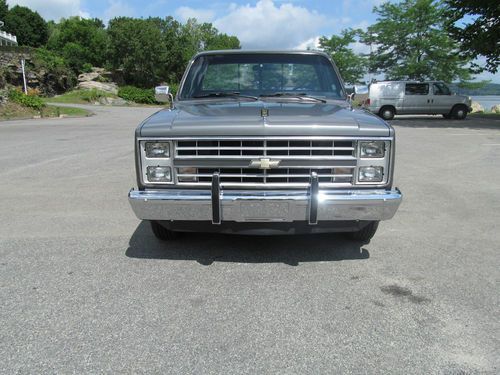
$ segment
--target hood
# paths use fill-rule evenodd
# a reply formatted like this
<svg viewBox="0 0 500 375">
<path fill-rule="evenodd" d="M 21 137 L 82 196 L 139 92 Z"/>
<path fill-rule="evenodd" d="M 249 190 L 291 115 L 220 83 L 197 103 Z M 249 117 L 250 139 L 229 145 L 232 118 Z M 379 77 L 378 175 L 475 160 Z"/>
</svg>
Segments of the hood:
<svg viewBox="0 0 500 375">
<path fill-rule="evenodd" d="M 353 110 L 344 102 L 313 103 L 307 102 L 278 102 L 258 101 L 254 102 L 238 101 L 223 101 L 202 100 L 190 102 L 177 102 L 174 109 L 165 109 L 156 113 L 144 121 L 138 128 L 140 136 L 147 137 L 213 136 L 390 136 L 390 128 L 386 123 L 377 117 L 363 110 Z M 267 110 L 267 116 L 262 116 L 262 109 Z"/>
</svg>

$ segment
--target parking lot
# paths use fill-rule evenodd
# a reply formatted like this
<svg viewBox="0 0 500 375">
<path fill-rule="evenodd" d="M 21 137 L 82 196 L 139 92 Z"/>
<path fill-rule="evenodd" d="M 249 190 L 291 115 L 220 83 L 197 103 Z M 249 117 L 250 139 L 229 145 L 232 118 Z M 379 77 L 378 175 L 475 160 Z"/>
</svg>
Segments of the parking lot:
<svg viewBox="0 0 500 375">
<path fill-rule="evenodd" d="M 127 191 L 135 184 L 133 145 L 134 126 L 157 109 L 141 108 L 94 107 L 95 116 L 90 118 L 0 122 L 0 223 L 0 372 L 8 374 L 49 373 L 211 373 L 272 373 L 317 374 L 321 373 L 492 374 L 500 372 L 499 282 L 500 278 L 500 120 L 483 118 L 458 121 L 432 117 L 399 118 L 392 122 L 397 132 L 396 185 L 404 192 L 404 201 L 394 219 L 381 224 L 375 238 L 367 245 L 352 244 L 338 235 L 255 237 L 187 233 L 179 242 L 159 243 L 146 225 L 136 219 L 127 201 Z"/>
</svg>

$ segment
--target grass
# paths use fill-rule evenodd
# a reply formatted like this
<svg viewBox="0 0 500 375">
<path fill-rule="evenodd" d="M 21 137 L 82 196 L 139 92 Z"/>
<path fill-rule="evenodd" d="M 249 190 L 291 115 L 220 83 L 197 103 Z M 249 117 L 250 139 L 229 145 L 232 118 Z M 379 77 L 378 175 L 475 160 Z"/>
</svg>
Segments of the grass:
<svg viewBox="0 0 500 375">
<path fill-rule="evenodd" d="M 108 97 L 117 98 L 117 96 L 106 92 L 93 89 L 95 90 L 73 90 L 58 96 L 53 97 L 44 99 L 46 103 L 52 103 L 87 104 L 92 103 L 99 100 L 100 97 Z"/>
<path fill-rule="evenodd" d="M 40 111 L 25 107 L 17 103 L 10 102 L 0 106 L 0 121 L 19 119 L 30 119 L 39 116 L 46 118 L 56 118 L 60 116 L 71 117 L 83 117 L 90 116 L 92 113 L 86 110 L 78 108 L 69 107 L 47 106 Z"/>
</svg>

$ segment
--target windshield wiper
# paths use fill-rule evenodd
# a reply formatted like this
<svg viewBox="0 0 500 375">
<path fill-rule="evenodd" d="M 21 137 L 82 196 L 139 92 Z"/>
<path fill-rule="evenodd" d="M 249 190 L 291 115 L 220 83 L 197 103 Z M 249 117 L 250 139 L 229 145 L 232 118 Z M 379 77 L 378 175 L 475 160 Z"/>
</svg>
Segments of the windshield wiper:
<svg viewBox="0 0 500 375">
<path fill-rule="evenodd" d="M 193 98 L 198 98 L 223 97 L 244 98 L 252 99 L 257 101 L 259 98 L 255 96 L 243 95 L 242 95 L 238 92 L 211 92 L 213 93 L 209 93 L 200 95 L 193 95 Z"/>
<path fill-rule="evenodd" d="M 323 99 L 311 96 L 310 96 L 306 93 L 300 92 L 302 93 L 281 92 L 275 92 L 277 93 L 259 95 L 261 96 L 259 97 L 265 97 L 263 98 L 270 97 L 282 97 L 297 98 L 303 100 L 311 100 L 326 103 L 327 101 Z"/>
</svg>

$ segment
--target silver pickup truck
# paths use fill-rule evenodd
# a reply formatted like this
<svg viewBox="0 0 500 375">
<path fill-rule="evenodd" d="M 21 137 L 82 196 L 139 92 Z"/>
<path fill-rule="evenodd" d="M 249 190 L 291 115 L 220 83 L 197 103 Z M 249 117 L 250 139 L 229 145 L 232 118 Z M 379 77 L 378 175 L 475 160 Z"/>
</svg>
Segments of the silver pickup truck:
<svg viewBox="0 0 500 375">
<path fill-rule="evenodd" d="M 129 191 L 129 201 L 137 217 L 151 222 L 153 232 L 159 239 L 168 240 L 185 231 L 257 234 L 276 234 L 344 232 L 354 240 L 369 241 L 376 232 L 379 221 L 393 218 L 402 198 L 401 192 L 393 186 L 395 143 L 395 130 L 381 119 L 365 111 L 353 109 L 335 65 L 326 54 L 318 52 L 281 52 L 232 50 L 203 52 L 195 56 L 188 66 L 171 106 L 154 114 L 139 125 L 135 133 L 137 188 Z M 168 87 L 158 87 L 158 99 L 168 98 Z"/>
</svg>

